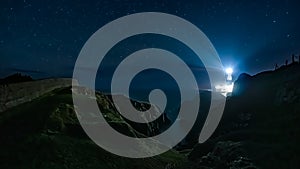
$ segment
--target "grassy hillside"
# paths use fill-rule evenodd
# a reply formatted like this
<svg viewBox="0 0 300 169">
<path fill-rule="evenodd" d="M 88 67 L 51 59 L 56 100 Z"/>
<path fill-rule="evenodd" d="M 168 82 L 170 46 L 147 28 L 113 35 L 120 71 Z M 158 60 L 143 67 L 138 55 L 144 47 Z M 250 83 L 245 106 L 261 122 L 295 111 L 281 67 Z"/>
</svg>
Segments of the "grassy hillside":
<svg viewBox="0 0 300 169">
<path fill-rule="evenodd" d="M 132 159 L 120 157 L 107 152 L 96 145 L 86 136 L 78 122 L 72 104 L 72 97 L 70 89 L 60 89 L 52 92 L 40 98 L 13 108 L 6 112 L 1 113 L 0 118 L 0 169 L 26 168 L 30 169 L 39 168 L 59 169 L 68 168 L 74 169 L 78 168 L 94 168 L 101 169 L 124 168 L 134 169 L 139 168 L 143 168 L 147 169 L 158 168 L 164 169 L 166 167 L 175 166 L 185 160 L 183 156 L 174 151 L 170 151 L 162 155 L 151 158 L 143 159 Z M 132 129 L 129 125 L 110 109 L 108 106 L 105 112 L 107 120 L 115 123 L 115 127 L 121 127 L 129 134 L 133 135 L 139 133 Z M 105 100 L 99 101 L 103 105 Z"/>
</svg>

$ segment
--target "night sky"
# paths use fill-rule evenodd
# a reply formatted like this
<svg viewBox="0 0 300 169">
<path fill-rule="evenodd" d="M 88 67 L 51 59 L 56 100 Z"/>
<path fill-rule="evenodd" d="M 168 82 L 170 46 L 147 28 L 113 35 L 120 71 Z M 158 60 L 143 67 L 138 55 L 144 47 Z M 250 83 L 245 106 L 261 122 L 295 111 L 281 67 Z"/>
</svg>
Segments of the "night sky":
<svg viewBox="0 0 300 169">
<path fill-rule="evenodd" d="M 273 68 L 276 63 L 282 65 L 293 54 L 300 55 L 300 2 L 284 0 L 280 1 L 245 1 L 241 0 L 237 1 L 226 0 L 222 1 L 196 1 L 192 2 L 182 1 L 102 1 L 98 0 L 94 1 L 66 0 L 57 1 L 49 0 L 19 0 L 0 0 L 0 78 L 16 72 L 20 72 L 37 78 L 54 77 L 71 77 L 76 59 L 83 45 L 92 34 L 107 23 L 122 16 L 139 12 L 162 12 L 176 15 L 190 21 L 201 29 L 208 37 L 216 48 L 225 67 L 232 66 L 235 71 L 235 76 L 243 72 L 253 74 Z"/>
</svg>

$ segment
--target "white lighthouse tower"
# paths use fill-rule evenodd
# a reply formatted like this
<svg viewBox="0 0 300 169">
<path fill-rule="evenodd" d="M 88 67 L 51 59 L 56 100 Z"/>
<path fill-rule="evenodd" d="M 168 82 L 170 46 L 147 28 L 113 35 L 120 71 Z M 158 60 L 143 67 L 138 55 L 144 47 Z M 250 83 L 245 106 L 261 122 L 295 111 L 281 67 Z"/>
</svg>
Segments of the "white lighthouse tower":
<svg viewBox="0 0 300 169">
<path fill-rule="evenodd" d="M 222 95 L 226 96 L 230 96 L 233 89 L 233 83 L 232 79 L 233 80 L 232 76 L 233 70 L 230 66 L 229 68 L 227 68 L 224 70 L 226 74 L 226 83 L 224 84 L 220 84 L 215 86 L 216 91 L 221 93 Z"/>
<path fill-rule="evenodd" d="M 228 81 L 226 82 L 232 82 L 232 77 L 233 69 L 230 67 L 225 70 L 227 76 L 226 80 Z"/>
</svg>

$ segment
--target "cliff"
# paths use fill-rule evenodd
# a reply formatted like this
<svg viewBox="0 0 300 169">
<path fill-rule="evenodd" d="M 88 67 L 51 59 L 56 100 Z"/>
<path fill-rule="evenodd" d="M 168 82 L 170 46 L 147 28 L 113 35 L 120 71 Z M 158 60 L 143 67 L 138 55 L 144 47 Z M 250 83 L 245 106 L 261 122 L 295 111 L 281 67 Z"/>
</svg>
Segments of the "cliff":
<svg viewBox="0 0 300 169">
<path fill-rule="evenodd" d="M 300 116 L 300 64 L 294 63 L 287 66 L 283 66 L 277 70 L 264 72 L 252 76 L 242 73 L 235 83 L 233 92 L 231 97 L 228 97 L 222 119 L 214 135 L 210 140 L 203 144 L 197 144 L 189 156 L 190 160 L 193 161 L 191 165 L 195 165 L 201 168 L 200 166 L 210 168 L 258 168 L 267 169 L 279 168 L 292 169 L 300 167 L 300 145 L 299 147 L 300 138 L 299 134 L 300 128 L 299 122 Z"/>
<path fill-rule="evenodd" d="M 134 169 L 138 168 L 149 169 L 157 168 L 158 169 L 170 169 L 185 161 L 184 156 L 175 151 L 171 150 L 161 155 L 155 157 L 142 159 L 133 159 L 117 156 L 106 151 L 98 146 L 86 135 L 77 119 L 73 104 L 71 87 L 55 89 L 54 90 L 29 102 L 10 108 L 5 112 L 0 114 L 0 168 L 41 168 L 45 169 L 80 168 L 88 169 L 101 168 L 109 169 L 122 168 Z M 116 110 L 109 95 L 106 95 L 96 92 L 96 98 L 102 113 L 108 123 L 117 131 L 130 137 L 146 137 L 143 133 L 152 135 L 156 125 L 152 126 L 137 126 L 137 130 L 124 119 Z M 136 103 L 137 107 L 141 108 L 149 106 L 144 103 Z M 89 90 L 79 90 L 88 95 Z M 139 146 L 147 148 L 142 142 Z M 153 151 L 148 149 L 146 151 Z"/>
<path fill-rule="evenodd" d="M 299 86 L 300 80 L 300 64 L 296 63 L 287 66 L 283 66 L 275 71 L 269 71 L 260 73 L 256 75 L 252 76 L 245 74 L 240 75 L 236 82 L 235 82 L 233 91 L 232 96 L 236 97 L 243 98 L 243 100 L 247 100 L 245 97 L 251 98 L 251 102 L 256 103 L 260 102 L 264 104 L 279 105 L 288 103 L 292 103 L 300 99 L 300 90 Z"/>
</svg>

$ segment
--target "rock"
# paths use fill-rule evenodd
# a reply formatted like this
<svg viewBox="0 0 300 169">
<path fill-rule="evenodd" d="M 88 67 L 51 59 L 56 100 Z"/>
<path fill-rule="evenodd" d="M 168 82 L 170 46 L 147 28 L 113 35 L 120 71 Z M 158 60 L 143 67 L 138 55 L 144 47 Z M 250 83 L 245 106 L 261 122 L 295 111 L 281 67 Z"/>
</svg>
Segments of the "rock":
<svg viewBox="0 0 300 169">
<path fill-rule="evenodd" d="M 233 161 L 229 164 L 230 168 L 231 169 L 257 169 L 257 167 L 253 165 L 252 161 L 249 159 L 245 157 L 239 157 L 239 158 Z"/>
<path fill-rule="evenodd" d="M 196 166 L 199 167 L 203 167 L 215 169 L 255 169 L 257 168 L 250 159 L 246 157 L 245 153 L 242 147 L 244 145 L 243 144 L 239 142 L 225 141 L 220 141 L 222 142 L 217 142 L 215 146 L 212 151 L 208 153 L 208 154 L 201 157 L 196 162 Z"/>
<path fill-rule="evenodd" d="M 249 82 L 251 81 L 252 76 L 248 75 L 250 74 L 242 73 L 234 83 L 234 85 L 232 95 L 233 96 L 241 95 L 245 93 L 249 90 L 250 86 Z"/>
</svg>

